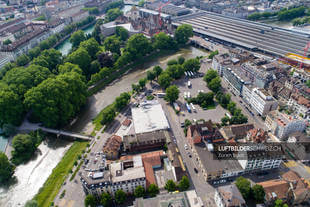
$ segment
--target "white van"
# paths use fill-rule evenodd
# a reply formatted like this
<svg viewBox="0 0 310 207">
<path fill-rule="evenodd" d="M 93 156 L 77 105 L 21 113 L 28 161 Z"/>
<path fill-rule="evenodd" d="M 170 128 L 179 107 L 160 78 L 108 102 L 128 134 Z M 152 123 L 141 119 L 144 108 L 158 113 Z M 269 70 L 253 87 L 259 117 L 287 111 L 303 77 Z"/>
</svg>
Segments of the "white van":
<svg viewBox="0 0 310 207">
<path fill-rule="evenodd" d="M 191 98 L 191 95 L 189 91 L 187 94 L 187 98 Z"/>
<path fill-rule="evenodd" d="M 187 96 L 187 92 L 184 92 L 184 97 L 186 100 Z"/>
<path fill-rule="evenodd" d="M 187 84 L 188 86 L 189 89 L 191 86 L 191 82 L 189 80 Z"/>
<path fill-rule="evenodd" d="M 195 107 L 192 102 L 191 104 L 190 102 L 190 105 L 194 112 L 197 112 Z"/>
</svg>

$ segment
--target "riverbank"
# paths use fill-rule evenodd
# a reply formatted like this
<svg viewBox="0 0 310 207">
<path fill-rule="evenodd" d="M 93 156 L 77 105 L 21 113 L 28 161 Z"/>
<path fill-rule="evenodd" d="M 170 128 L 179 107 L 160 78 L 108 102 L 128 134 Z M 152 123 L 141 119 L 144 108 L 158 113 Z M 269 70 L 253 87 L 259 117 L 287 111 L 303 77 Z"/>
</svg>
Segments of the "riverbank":
<svg viewBox="0 0 310 207">
<path fill-rule="evenodd" d="M 63 157 L 61 160 L 53 170 L 51 174 L 46 181 L 43 186 L 43 187 L 40 188 L 39 193 L 33 198 L 38 202 L 38 206 L 43 207 L 49 207 L 58 193 L 65 180 L 68 175 L 72 170 L 74 163 L 78 158 L 78 156 L 82 154 L 83 150 L 85 150 L 87 146 L 88 142 L 77 141 L 73 143 L 73 144 Z"/>
</svg>

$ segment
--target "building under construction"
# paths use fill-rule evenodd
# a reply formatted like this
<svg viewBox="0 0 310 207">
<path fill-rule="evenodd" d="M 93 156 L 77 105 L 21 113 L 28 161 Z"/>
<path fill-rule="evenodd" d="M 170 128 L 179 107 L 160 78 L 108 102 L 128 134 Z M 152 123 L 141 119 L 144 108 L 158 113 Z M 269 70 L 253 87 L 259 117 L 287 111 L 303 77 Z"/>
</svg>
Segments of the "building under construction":
<svg viewBox="0 0 310 207">
<path fill-rule="evenodd" d="M 125 14 L 129 22 L 130 22 L 134 29 L 140 31 L 148 36 L 152 36 L 157 33 L 162 32 L 168 33 L 172 33 L 171 20 L 171 16 L 166 14 L 161 13 L 157 11 L 141 8 L 132 7 L 132 9 Z"/>
</svg>

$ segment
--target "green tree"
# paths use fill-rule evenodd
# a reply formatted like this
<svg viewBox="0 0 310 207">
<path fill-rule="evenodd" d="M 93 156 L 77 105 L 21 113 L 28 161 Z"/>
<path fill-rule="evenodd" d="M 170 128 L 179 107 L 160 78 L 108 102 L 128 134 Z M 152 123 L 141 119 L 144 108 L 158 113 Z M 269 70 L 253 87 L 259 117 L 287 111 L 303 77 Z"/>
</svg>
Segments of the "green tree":
<svg viewBox="0 0 310 207">
<path fill-rule="evenodd" d="M 24 66 L 30 62 L 30 60 L 28 56 L 24 54 L 23 54 L 19 56 L 16 60 L 17 65 L 20 66 Z"/>
<path fill-rule="evenodd" d="M 190 186 L 190 184 L 189 180 L 187 176 L 183 176 L 179 183 L 178 188 L 182 191 L 186 191 Z"/>
<path fill-rule="evenodd" d="M 217 77 L 218 75 L 216 70 L 211 69 L 209 70 L 208 70 L 203 79 L 206 83 L 208 83 L 213 79 Z"/>
<path fill-rule="evenodd" d="M 79 30 L 75 32 L 71 35 L 70 40 L 71 44 L 72 42 L 72 47 L 75 48 L 79 46 L 82 41 L 86 40 L 86 37 L 83 31 L 81 30 Z"/>
<path fill-rule="evenodd" d="M 154 72 L 152 71 L 147 71 L 147 80 L 150 80 L 152 82 L 155 78 L 156 76 Z"/>
<path fill-rule="evenodd" d="M 170 75 L 170 77 L 174 79 L 178 79 L 182 77 L 183 74 L 184 76 L 184 69 L 181 65 L 177 64 L 173 64 L 175 65 L 169 65 L 167 69 L 166 68 L 166 72 Z"/>
<path fill-rule="evenodd" d="M 12 155 L 12 162 L 15 164 L 19 164 L 23 162 L 28 161 L 33 155 L 36 149 L 36 141 L 33 137 L 28 134 L 17 134 L 13 139 L 12 144 L 13 148 Z"/>
<path fill-rule="evenodd" d="M 115 199 L 117 204 L 123 204 L 126 200 L 127 197 L 125 192 L 121 190 L 117 190 L 115 193 Z"/>
<path fill-rule="evenodd" d="M 154 48 L 159 49 L 175 49 L 176 45 L 176 44 L 172 37 L 168 35 L 163 32 L 161 32 L 159 33 L 154 35 L 153 38 L 153 44 Z"/>
<path fill-rule="evenodd" d="M 13 42 L 9 39 L 7 39 L 3 41 L 3 45 L 8 45 L 12 43 Z"/>
<path fill-rule="evenodd" d="M 58 73 L 61 74 L 67 73 L 70 72 L 75 72 L 79 74 L 82 74 L 83 73 L 79 66 L 75 64 L 69 63 L 71 62 L 67 62 L 61 65 L 59 65 L 58 69 Z"/>
<path fill-rule="evenodd" d="M 222 116 L 221 123 L 222 126 L 227 126 L 230 120 L 229 117 L 225 116 L 223 118 Z"/>
<path fill-rule="evenodd" d="M 44 81 L 37 86 L 27 91 L 25 95 L 25 104 L 28 108 L 32 110 L 32 114 L 36 120 L 43 122 L 44 126 L 52 127 L 61 126 L 65 124 L 69 119 L 73 117 L 80 108 L 86 101 L 87 94 L 86 89 L 87 89 L 82 77 L 80 74 L 73 72 L 57 75 L 55 78 L 49 78 Z"/>
<path fill-rule="evenodd" d="M 96 59 L 96 55 L 99 50 L 100 50 L 100 46 L 98 42 L 93 38 L 91 38 L 89 39 L 84 41 L 80 43 L 80 47 L 83 47 L 88 53 L 93 60 Z"/>
<path fill-rule="evenodd" d="M 101 34 L 100 23 L 98 23 L 98 20 L 97 22 L 92 33 L 92 37 L 100 44 L 101 44 Z"/>
<path fill-rule="evenodd" d="M 154 197 L 159 193 L 159 189 L 157 185 L 153 184 L 150 184 L 147 190 L 148 194 L 152 197 Z"/>
<path fill-rule="evenodd" d="M 178 59 L 178 64 L 182 65 L 185 61 L 185 58 L 181 56 L 179 56 Z"/>
<path fill-rule="evenodd" d="M 174 181 L 172 180 L 168 180 L 166 183 L 164 188 L 169 192 L 172 192 L 176 190 L 177 188 L 177 187 Z"/>
<path fill-rule="evenodd" d="M 122 93 L 121 93 L 119 97 L 116 98 L 115 102 L 115 106 L 118 111 L 122 110 L 129 102 L 130 98 L 131 97 L 129 93 L 125 92 L 124 92 Z"/>
<path fill-rule="evenodd" d="M 18 125 L 20 124 L 22 120 L 23 108 L 22 102 L 18 95 L 11 90 L 7 88 L 5 89 L 1 87 L 0 88 L 0 115 L 0 124 L 9 124 Z"/>
<path fill-rule="evenodd" d="M 310 87 L 310 80 L 307 80 L 306 84 L 309 89 Z"/>
<path fill-rule="evenodd" d="M 171 84 L 172 79 L 168 73 L 167 72 L 163 72 L 165 73 L 160 74 L 158 78 L 158 82 L 161 87 L 165 89 Z"/>
<path fill-rule="evenodd" d="M 254 198 L 256 202 L 260 203 L 264 201 L 265 196 L 265 192 L 263 187 L 260 185 L 257 184 L 253 186 L 252 189 L 253 198 Z"/>
<path fill-rule="evenodd" d="M 175 39 L 178 44 L 186 44 L 188 42 L 189 38 L 193 36 L 193 30 L 191 25 L 187 24 L 183 24 L 179 26 L 178 27 L 176 30 L 174 35 Z"/>
<path fill-rule="evenodd" d="M 147 80 L 146 78 L 143 78 L 139 80 L 139 85 L 141 88 L 142 89 L 145 87 Z"/>
<path fill-rule="evenodd" d="M 141 186 L 137 186 L 134 192 L 134 196 L 137 198 L 142 197 L 145 195 L 145 189 Z"/>
<path fill-rule="evenodd" d="M 219 91 L 221 87 L 221 81 L 220 77 L 217 77 L 213 79 L 208 83 L 208 88 L 214 92 L 215 92 L 215 93 Z"/>
<path fill-rule="evenodd" d="M 153 69 L 154 75 L 155 73 L 155 75 L 157 79 L 162 72 L 164 70 L 159 66 L 154 66 Z"/>
<path fill-rule="evenodd" d="M 39 66 L 35 65 L 31 65 L 26 68 L 20 67 L 14 68 L 7 72 L 5 76 L 3 77 L 3 81 L 8 84 L 11 89 L 21 97 L 30 89 L 35 86 L 39 84 L 44 80 L 48 78 L 51 74 L 49 70 L 46 68 Z"/>
<path fill-rule="evenodd" d="M 66 59 L 66 61 L 77 65 L 83 70 L 83 74 L 87 76 L 91 75 L 90 74 L 90 68 L 91 58 L 88 53 L 84 48 L 80 47 L 80 48 L 68 55 L 68 56 Z"/>
<path fill-rule="evenodd" d="M 179 90 L 176 85 L 173 85 L 169 86 L 166 90 L 165 100 L 171 103 L 175 102 L 178 98 L 179 96 Z"/>
<path fill-rule="evenodd" d="M 38 207 L 38 204 L 36 200 L 30 200 L 26 202 L 25 207 Z"/>
<path fill-rule="evenodd" d="M 249 198 L 251 191 L 251 185 L 250 181 L 245 178 L 241 176 L 236 179 L 236 183 L 235 183 L 240 192 L 245 200 L 249 199 Z"/>
<path fill-rule="evenodd" d="M 109 22 L 113 21 L 119 17 L 119 16 L 123 15 L 123 13 L 119 8 L 115 8 L 113 9 L 109 9 L 105 16 L 105 21 L 106 23 Z"/>
<path fill-rule="evenodd" d="M 232 102 L 229 102 L 228 106 L 227 104 L 227 109 L 231 114 L 235 114 L 234 113 L 236 109 L 236 103 L 231 101 Z"/>
<path fill-rule="evenodd" d="M 53 47 L 52 49 L 46 50 L 43 51 L 39 57 L 43 57 L 47 62 L 48 63 L 48 67 L 46 68 L 49 68 L 51 72 L 54 69 L 56 69 L 56 66 L 62 62 L 62 55 L 59 51 L 54 49 Z"/>
<path fill-rule="evenodd" d="M 0 152 L 0 183 L 5 183 L 9 181 L 14 173 L 15 168 L 9 161 L 6 155 L 2 152 Z"/>
<path fill-rule="evenodd" d="M 103 45 L 106 51 L 111 51 L 109 52 L 120 54 L 120 51 L 121 43 L 118 38 L 114 35 L 109 37 L 108 37 L 104 40 Z"/>
<path fill-rule="evenodd" d="M 28 54 L 32 60 L 34 58 L 38 56 L 39 56 L 41 49 L 40 51 L 40 47 L 37 46 L 33 48 L 28 51 Z"/>
<path fill-rule="evenodd" d="M 139 91 L 140 93 L 140 89 L 141 89 L 139 85 L 140 84 L 132 84 L 132 90 L 138 93 Z"/>
<path fill-rule="evenodd" d="M 122 41 L 126 41 L 129 37 L 129 33 L 125 28 L 118 26 L 116 27 L 116 31 L 115 35 Z"/>
<path fill-rule="evenodd" d="M 104 192 L 101 197 L 101 204 L 105 207 L 113 206 L 111 205 L 113 204 L 111 195 L 108 193 Z"/>
<path fill-rule="evenodd" d="M 198 72 L 200 68 L 200 63 L 198 59 L 197 58 L 193 58 L 191 59 L 190 59 L 184 62 L 183 65 L 185 71 L 193 71 Z"/>
<path fill-rule="evenodd" d="M 90 74 L 94 74 L 100 71 L 100 62 L 99 64 L 98 60 L 94 60 L 93 62 L 92 60 L 90 67 L 90 72 L 89 70 Z"/>
<path fill-rule="evenodd" d="M 95 196 L 91 194 L 90 194 L 86 196 L 84 202 L 85 207 L 95 207 L 97 203 L 96 200 Z"/>
<path fill-rule="evenodd" d="M 144 0 L 140 0 L 138 4 L 138 6 L 143 7 L 145 3 L 145 1 Z"/>
<path fill-rule="evenodd" d="M 129 38 L 125 47 L 125 52 L 128 52 L 130 56 L 130 60 L 134 60 L 141 59 L 152 50 L 152 47 L 150 41 L 142 34 L 137 34 L 133 35 Z"/>
<path fill-rule="evenodd" d="M 102 116 L 101 124 L 104 125 L 111 123 L 114 119 L 116 114 L 115 109 L 111 107 L 112 108 L 108 108 L 108 109 L 103 111 Z"/>
</svg>

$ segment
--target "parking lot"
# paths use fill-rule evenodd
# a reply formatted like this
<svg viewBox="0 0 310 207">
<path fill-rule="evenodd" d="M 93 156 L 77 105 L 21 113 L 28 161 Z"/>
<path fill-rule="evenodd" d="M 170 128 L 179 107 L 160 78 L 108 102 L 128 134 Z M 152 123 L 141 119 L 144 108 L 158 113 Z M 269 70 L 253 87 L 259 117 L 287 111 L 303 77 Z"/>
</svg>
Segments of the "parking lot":
<svg viewBox="0 0 310 207">
<path fill-rule="evenodd" d="M 224 117 L 227 110 L 223 109 L 220 105 L 216 103 L 215 108 L 206 110 L 202 109 L 199 105 L 194 105 L 195 109 L 195 112 L 191 106 L 191 112 L 188 111 L 186 107 L 186 101 L 184 97 L 184 92 L 188 95 L 189 92 L 191 97 L 195 97 L 199 94 L 198 90 L 203 92 L 206 93 L 211 91 L 207 88 L 205 81 L 204 83 L 203 78 L 204 77 L 199 77 L 204 75 L 204 73 L 200 73 L 200 76 L 197 72 L 194 77 L 191 77 L 185 76 L 181 79 L 175 82 L 175 83 L 178 87 L 180 92 L 179 98 L 177 102 L 181 109 L 182 116 L 181 114 L 179 117 L 179 123 L 184 122 L 185 119 L 194 120 L 204 119 L 205 120 L 211 120 L 214 122 L 220 123 L 221 122 L 221 118 Z M 191 85 L 192 86 L 188 87 L 188 81 L 190 81 Z"/>
</svg>

